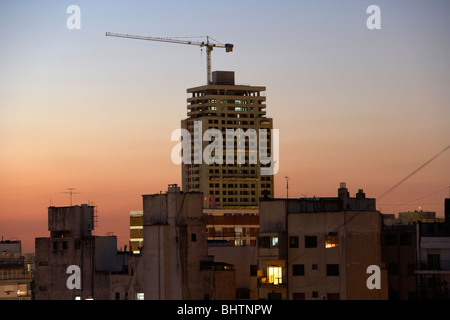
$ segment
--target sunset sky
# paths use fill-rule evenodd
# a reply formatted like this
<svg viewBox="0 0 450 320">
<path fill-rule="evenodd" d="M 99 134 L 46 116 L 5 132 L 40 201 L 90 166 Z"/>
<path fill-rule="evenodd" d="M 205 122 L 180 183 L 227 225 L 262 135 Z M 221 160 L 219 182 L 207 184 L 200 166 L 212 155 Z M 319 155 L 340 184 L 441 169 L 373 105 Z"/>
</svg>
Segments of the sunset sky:
<svg viewBox="0 0 450 320">
<path fill-rule="evenodd" d="M 22 240 L 23 252 L 34 252 L 34 237 L 47 237 L 47 207 L 70 205 L 67 187 L 75 188 L 74 204 L 93 202 L 98 206 L 99 225 L 94 234 L 116 233 L 119 248 L 129 241 L 129 211 L 142 209 L 142 195 L 166 191 L 169 183 L 181 183 L 181 168 L 171 162 L 171 150 L 177 144 L 169 139 L 186 114 L 186 89 L 206 84 L 206 52 L 192 46 L 106 37 L 105 32 L 168 37 L 210 36 L 220 42 L 235 44 L 233 53 L 216 48 L 212 55 L 212 70 L 235 70 L 237 84 L 266 86 L 267 116 L 274 118 L 274 128 L 280 129 L 280 169 L 275 178 L 275 197 L 286 196 L 285 175 L 290 177 L 290 197 L 337 196 L 338 183 L 346 181 L 352 197 L 361 187 L 368 197 L 377 198 L 450 144 L 450 1 L 381 0 L 240 1 L 10 1 L 0 0 L 0 237 Z M 449 149 L 376 203 L 383 213 L 423 209 L 443 216 L 444 200 L 450 193 L 450 150 Z M 366 8 L 373 3 L 381 7 L 381 30 L 368 30 Z M 66 8 L 74 3 L 81 8 L 81 30 L 68 30 Z"/>
</svg>

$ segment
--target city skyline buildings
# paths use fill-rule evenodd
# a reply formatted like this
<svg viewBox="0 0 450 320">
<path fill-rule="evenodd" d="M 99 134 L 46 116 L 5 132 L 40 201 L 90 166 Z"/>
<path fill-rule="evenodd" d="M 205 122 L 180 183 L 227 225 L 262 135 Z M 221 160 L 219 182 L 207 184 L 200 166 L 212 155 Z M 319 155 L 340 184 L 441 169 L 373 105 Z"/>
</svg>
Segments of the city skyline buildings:
<svg viewBox="0 0 450 320">
<path fill-rule="evenodd" d="M 204 82 L 204 53 L 197 49 L 103 37 L 105 31 L 114 31 L 167 36 L 188 36 L 209 33 L 215 38 L 236 45 L 232 54 L 213 51 L 213 70 L 236 70 L 240 83 L 263 83 L 267 89 L 269 117 L 276 119 L 276 128 L 280 128 L 280 171 L 275 177 L 275 197 L 285 197 L 284 176 L 291 176 L 289 195 L 295 197 L 333 194 L 336 183 L 346 181 L 354 187 L 364 186 L 368 196 L 376 198 L 447 145 L 449 133 L 449 67 L 447 60 L 450 44 L 446 31 L 449 27 L 447 2 L 430 5 L 422 1 L 375 1 L 381 8 L 382 30 L 368 30 L 365 24 L 367 3 L 322 1 L 318 3 L 236 2 L 242 10 L 237 11 L 232 4 L 164 3 L 137 4 L 77 2 L 81 9 L 81 30 L 66 29 L 67 4 L 33 3 L 0 3 L 0 14 L 3 27 L 0 36 L 6 49 L 1 52 L 0 101 L 0 179 L 0 233 L 5 239 L 20 238 L 25 252 L 34 247 L 34 238 L 47 234 L 46 217 L 47 207 L 69 205 L 69 195 L 61 193 L 71 186 L 81 193 L 72 195 L 74 204 L 94 202 L 99 211 L 98 235 L 114 230 L 119 237 L 119 245 L 128 244 L 128 212 L 140 208 L 140 194 L 162 191 L 169 182 L 181 184 L 180 168 L 170 162 L 170 134 L 185 116 L 186 88 Z M 376 204 L 383 213 L 394 213 L 422 208 L 443 217 L 443 198 L 448 196 L 448 151 Z M 207 15 L 219 11 L 229 24 L 216 23 L 217 15 Z M 206 19 L 194 20 L 188 13 L 194 13 Z"/>
</svg>

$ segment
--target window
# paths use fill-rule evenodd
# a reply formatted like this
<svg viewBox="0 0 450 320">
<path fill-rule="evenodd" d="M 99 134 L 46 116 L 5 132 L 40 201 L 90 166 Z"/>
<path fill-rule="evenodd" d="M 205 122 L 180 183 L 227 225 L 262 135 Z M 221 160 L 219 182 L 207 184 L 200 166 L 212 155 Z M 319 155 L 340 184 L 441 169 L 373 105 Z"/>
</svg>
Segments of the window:
<svg viewBox="0 0 450 320">
<path fill-rule="evenodd" d="M 292 236 L 290 237 L 289 238 L 289 247 L 292 248 L 298 248 L 298 237 L 296 236 Z"/>
<path fill-rule="evenodd" d="M 316 248 L 317 246 L 317 236 L 305 236 L 305 248 Z"/>
<path fill-rule="evenodd" d="M 326 272 L 327 276 L 339 276 L 339 264 L 327 264 L 326 267 Z"/>
<path fill-rule="evenodd" d="M 281 300 L 282 298 L 282 293 L 271 292 L 273 293 L 268 293 L 268 300 Z"/>
<path fill-rule="evenodd" d="M 388 268 L 388 274 L 391 275 L 397 275 L 399 270 L 398 269 L 398 264 L 396 263 L 389 263 Z"/>
<path fill-rule="evenodd" d="M 144 300 L 144 293 L 142 293 L 138 292 L 137 294 L 136 292 L 136 300 Z"/>
<path fill-rule="evenodd" d="M 339 246 L 339 242 L 338 235 L 336 232 L 329 232 L 326 238 L 325 244 L 325 248 L 330 248 L 337 247 Z"/>
<path fill-rule="evenodd" d="M 196 242 L 197 240 L 196 235 L 197 234 L 193 233 L 191 235 L 191 241 Z"/>
<path fill-rule="evenodd" d="M 277 266 L 271 265 L 272 266 L 268 266 L 267 270 L 268 282 L 273 284 L 276 285 L 281 284 L 282 282 L 282 270 L 281 266 Z"/>
<path fill-rule="evenodd" d="M 386 245 L 391 246 L 393 246 L 397 244 L 396 237 L 396 235 L 394 234 L 386 234 L 385 238 L 386 244 Z"/>
<path fill-rule="evenodd" d="M 292 275 L 295 276 L 303 276 L 305 275 L 305 271 L 304 264 L 294 264 L 292 267 Z"/>
<path fill-rule="evenodd" d="M 250 265 L 250 276 L 257 276 L 257 272 L 258 270 L 257 265 Z"/>
<path fill-rule="evenodd" d="M 68 241 L 63 241 L 62 246 L 64 250 L 67 250 L 68 248 Z"/>
<path fill-rule="evenodd" d="M 428 269 L 431 270 L 439 270 L 440 268 L 440 254 L 428 254 L 427 257 L 427 261 Z"/>
<path fill-rule="evenodd" d="M 266 236 L 262 237 L 260 237 L 259 240 L 259 247 L 264 248 L 269 248 L 270 246 L 270 237 Z"/>
<path fill-rule="evenodd" d="M 409 234 L 401 234 L 400 237 L 400 245 L 406 246 L 410 246 L 411 244 L 411 235 Z"/>
<path fill-rule="evenodd" d="M 271 240 L 272 244 L 272 247 L 278 247 L 278 237 L 272 237 L 272 242 Z"/>
<path fill-rule="evenodd" d="M 312 264 L 312 270 L 318 270 L 318 268 L 317 264 Z"/>
<path fill-rule="evenodd" d="M 305 300 L 305 293 L 301 293 L 295 292 L 293 294 L 293 300 Z"/>
</svg>

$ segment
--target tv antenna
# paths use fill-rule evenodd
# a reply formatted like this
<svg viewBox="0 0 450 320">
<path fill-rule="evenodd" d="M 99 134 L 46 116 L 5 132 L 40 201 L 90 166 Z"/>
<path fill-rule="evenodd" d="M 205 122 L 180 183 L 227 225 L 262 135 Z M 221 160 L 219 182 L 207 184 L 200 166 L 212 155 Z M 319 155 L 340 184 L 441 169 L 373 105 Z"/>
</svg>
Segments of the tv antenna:
<svg viewBox="0 0 450 320">
<path fill-rule="evenodd" d="M 72 195 L 75 194 L 80 194 L 79 192 L 75 192 L 72 190 L 75 190 L 75 188 L 65 188 L 70 191 L 64 192 L 61 193 L 66 193 L 70 194 L 70 206 L 72 206 Z"/>
</svg>

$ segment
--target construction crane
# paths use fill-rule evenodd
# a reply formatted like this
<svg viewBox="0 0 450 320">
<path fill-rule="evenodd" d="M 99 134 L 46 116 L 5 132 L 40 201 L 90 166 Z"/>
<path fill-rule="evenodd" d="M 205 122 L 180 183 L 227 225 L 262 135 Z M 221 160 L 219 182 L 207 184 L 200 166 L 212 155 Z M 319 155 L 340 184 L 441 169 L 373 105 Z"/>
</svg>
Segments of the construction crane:
<svg viewBox="0 0 450 320">
<path fill-rule="evenodd" d="M 110 36 L 124 38 L 144 40 L 163 42 L 181 44 L 198 46 L 202 47 L 206 47 L 207 71 L 207 84 L 211 84 L 211 53 L 214 48 L 225 48 L 226 52 L 233 52 L 233 44 L 222 44 L 208 36 L 206 36 L 206 42 L 202 41 L 203 42 L 197 41 L 183 40 L 172 38 L 168 38 L 145 36 L 122 34 L 106 32 L 105 35 Z M 211 40 L 215 41 L 216 43 L 209 41 Z"/>
</svg>

